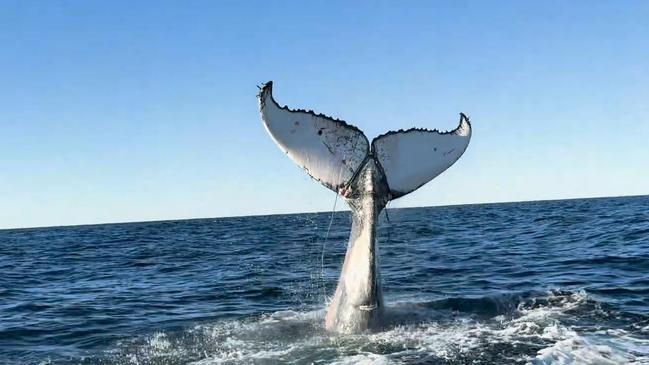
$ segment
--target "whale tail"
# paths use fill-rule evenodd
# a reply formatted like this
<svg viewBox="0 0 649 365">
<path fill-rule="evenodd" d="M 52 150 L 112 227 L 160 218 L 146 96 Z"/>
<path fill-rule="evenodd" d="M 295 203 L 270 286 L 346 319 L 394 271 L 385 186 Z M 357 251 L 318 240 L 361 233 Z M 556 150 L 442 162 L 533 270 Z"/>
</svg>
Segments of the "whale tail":
<svg viewBox="0 0 649 365">
<path fill-rule="evenodd" d="M 327 310 L 325 329 L 346 333 L 353 333 L 382 327 L 383 300 L 376 242 L 378 217 L 390 199 L 395 199 L 412 192 L 444 171 L 456 161 L 467 148 L 471 135 L 471 126 L 467 117 L 462 113 L 457 129 L 442 133 L 435 130 L 414 129 L 389 132 L 374 139 L 371 144 L 359 129 L 343 121 L 310 111 L 289 109 L 280 105 L 273 99 L 271 81 L 262 86 L 258 95 L 261 115 L 265 127 L 278 146 L 297 164 L 306 170 L 309 175 L 344 197 L 351 209 L 352 225 L 347 250 L 336 290 Z"/>
<path fill-rule="evenodd" d="M 360 129 L 343 121 L 305 110 L 294 110 L 279 105 L 272 96 L 273 82 L 269 81 L 261 86 L 258 96 L 261 118 L 266 129 L 278 146 L 298 165 L 307 171 L 310 176 L 328 188 L 340 193 L 346 191 L 368 159 L 372 158 L 383 172 L 390 194 L 389 199 L 399 198 L 415 190 L 436 177 L 457 161 L 467 148 L 471 137 L 471 125 L 468 117 L 461 113 L 459 124 L 454 130 L 446 132 L 418 128 L 388 132 L 373 139 L 371 144 Z"/>
</svg>

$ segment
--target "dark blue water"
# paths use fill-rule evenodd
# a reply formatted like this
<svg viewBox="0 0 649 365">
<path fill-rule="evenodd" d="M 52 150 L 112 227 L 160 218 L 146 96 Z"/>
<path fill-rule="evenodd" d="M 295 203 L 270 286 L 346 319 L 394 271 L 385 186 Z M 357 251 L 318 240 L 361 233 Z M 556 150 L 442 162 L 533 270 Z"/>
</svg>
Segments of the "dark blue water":
<svg viewBox="0 0 649 365">
<path fill-rule="evenodd" d="M 649 197 L 615 198 L 389 210 L 389 222 L 383 219 L 380 230 L 380 258 L 389 322 L 384 332 L 342 336 L 328 334 L 323 330 L 324 304 L 335 288 L 350 226 L 349 214 L 335 213 L 322 265 L 320 261 L 330 213 L 30 229 L 0 231 L 0 363 L 165 364 L 401 363 L 466 364 L 594 364 L 649 363 Z"/>
</svg>

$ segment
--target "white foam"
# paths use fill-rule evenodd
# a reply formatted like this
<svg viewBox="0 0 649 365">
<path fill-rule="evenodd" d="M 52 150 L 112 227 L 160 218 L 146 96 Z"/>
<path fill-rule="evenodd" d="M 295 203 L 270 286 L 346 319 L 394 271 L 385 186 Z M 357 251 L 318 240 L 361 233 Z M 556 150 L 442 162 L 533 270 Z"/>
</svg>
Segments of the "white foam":
<svg viewBox="0 0 649 365">
<path fill-rule="evenodd" d="M 465 313 L 442 311 L 431 319 L 422 322 L 397 325 L 382 332 L 351 335 L 334 335 L 326 333 L 323 328 L 324 310 L 307 312 L 281 311 L 244 321 L 221 321 L 211 324 L 196 326 L 179 334 L 156 333 L 140 344 L 123 353 L 121 359 L 134 364 L 149 363 L 152 358 L 160 362 L 179 362 L 200 365 L 216 364 L 281 363 L 309 363 L 319 361 L 337 364 L 378 364 L 399 362 L 403 358 L 466 362 L 491 362 L 493 357 L 484 360 L 485 353 L 501 347 L 515 352 L 518 345 L 532 349 L 533 353 L 524 353 L 517 358 L 533 365 L 560 364 L 649 364 L 649 341 L 636 338 L 623 330 L 611 330 L 592 333 L 581 333 L 561 322 L 567 311 L 574 310 L 587 303 L 587 294 L 559 295 L 550 293 L 548 298 L 519 306 L 517 312 L 488 319 Z"/>
<path fill-rule="evenodd" d="M 158 351 L 164 352 L 169 350 L 171 346 L 170 342 L 166 339 L 166 334 L 159 332 L 154 334 L 152 338 L 149 341 L 150 346 L 154 349 Z"/>
<path fill-rule="evenodd" d="M 348 357 L 331 363 L 333 365 L 379 365 L 390 364 L 389 357 L 382 355 L 373 354 L 361 354 Z"/>
<path fill-rule="evenodd" d="M 540 350 L 535 358 L 529 362 L 529 364 L 538 365 L 560 365 L 573 364 L 606 365 L 627 364 L 629 359 L 621 352 L 605 345 L 599 345 L 591 343 L 582 337 L 573 332 L 571 337 L 558 341 L 550 347 Z"/>
<path fill-rule="evenodd" d="M 536 357 L 529 359 L 528 364 L 537 365 L 554 365 L 577 364 L 604 365 L 625 364 L 634 363 L 639 359 L 631 355 L 625 343 L 615 340 L 620 338 L 619 333 L 608 333 L 608 336 L 597 336 L 597 332 L 586 335 L 580 335 L 574 330 L 562 325 L 559 319 L 566 311 L 573 310 L 586 303 L 588 297 L 584 290 L 569 296 L 558 297 L 552 294 L 548 298 L 557 300 L 552 300 L 550 305 L 530 309 L 518 308 L 522 316 L 516 319 L 512 323 L 524 323 L 528 325 L 532 323 L 542 326 L 544 322 L 546 325 L 540 334 L 540 338 L 553 341 L 552 345 L 538 351 Z"/>
</svg>

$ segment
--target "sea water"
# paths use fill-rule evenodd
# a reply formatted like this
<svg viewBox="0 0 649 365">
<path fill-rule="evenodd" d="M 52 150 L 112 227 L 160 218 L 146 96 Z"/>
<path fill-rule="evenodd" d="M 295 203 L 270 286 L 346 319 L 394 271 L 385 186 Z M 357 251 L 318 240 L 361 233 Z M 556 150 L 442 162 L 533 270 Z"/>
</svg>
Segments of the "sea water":
<svg viewBox="0 0 649 365">
<path fill-rule="evenodd" d="M 383 331 L 353 335 L 332 335 L 324 330 L 325 306 L 335 288 L 345 252 L 351 221 L 348 212 L 265 216 L 10 230 L 0 231 L 0 364 L 357 364 L 649 364 L 649 197 L 633 197 L 400 209 L 389 209 L 379 228 L 380 265 L 386 304 L 386 324 Z"/>
</svg>

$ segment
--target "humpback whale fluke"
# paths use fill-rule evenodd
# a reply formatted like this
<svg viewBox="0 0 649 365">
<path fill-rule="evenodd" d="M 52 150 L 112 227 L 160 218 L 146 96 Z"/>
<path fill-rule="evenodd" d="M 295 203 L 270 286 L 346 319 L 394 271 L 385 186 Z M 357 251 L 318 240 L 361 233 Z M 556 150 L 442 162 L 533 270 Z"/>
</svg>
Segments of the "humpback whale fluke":
<svg viewBox="0 0 649 365">
<path fill-rule="evenodd" d="M 343 121 L 305 110 L 292 110 L 285 106 L 281 107 L 274 99 L 272 93 L 273 82 L 269 81 L 261 86 L 258 96 L 261 118 L 266 129 L 278 146 L 298 165 L 305 169 L 310 176 L 345 198 L 352 211 L 352 228 L 343 267 L 336 291 L 327 311 L 326 328 L 333 331 L 351 333 L 380 327 L 383 313 L 383 302 L 376 246 L 376 228 L 379 214 L 389 201 L 410 193 L 434 178 L 451 166 L 465 152 L 471 137 L 471 126 L 468 118 L 461 112 L 459 124 L 456 129 L 446 132 L 416 128 L 389 132 L 374 138 L 370 144 L 363 132 Z"/>
</svg>

